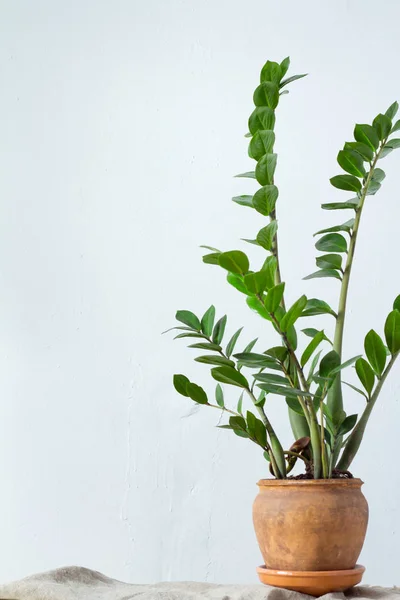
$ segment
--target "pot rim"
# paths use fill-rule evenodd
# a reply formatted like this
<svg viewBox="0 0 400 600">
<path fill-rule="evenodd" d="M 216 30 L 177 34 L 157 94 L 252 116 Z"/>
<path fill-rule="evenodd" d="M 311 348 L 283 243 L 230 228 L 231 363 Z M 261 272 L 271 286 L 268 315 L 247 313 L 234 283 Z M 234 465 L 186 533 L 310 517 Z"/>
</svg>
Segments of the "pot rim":
<svg viewBox="0 0 400 600">
<path fill-rule="evenodd" d="M 259 489 L 271 487 L 307 487 L 305 486 L 314 487 L 345 487 L 360 488 L 365 483 L 359 478 L 354 478 L 350 479 L 345 478 L 341 479 L 316 479 L 318 480 L 310 479 L 302 479 L 298 480 L 294 479 L 260 479 L 257 483 Z"/>
</svg>

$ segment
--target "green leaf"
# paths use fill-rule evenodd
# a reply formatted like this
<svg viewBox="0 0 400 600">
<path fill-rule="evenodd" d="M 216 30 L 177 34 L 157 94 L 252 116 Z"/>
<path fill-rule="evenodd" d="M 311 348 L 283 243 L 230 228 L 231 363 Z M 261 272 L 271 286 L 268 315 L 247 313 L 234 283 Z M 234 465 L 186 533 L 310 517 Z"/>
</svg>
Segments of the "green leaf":
<svg viewBox="0 0 400 600">
<path fill-rule="evenodd" d="M 330 375 L 334 375 L 356 362 L 362 356 L 358 355 L 356 356 L 351 358 L 346 361 L 335 368 L 331 371 Z"/>
<path fill-rule="evenodd" d="M 190 397 L 186 389 L 187 385 L 191 382 L 190 381 L 185 375 L 181 374 L 175 374 L 173 377 L 173 384 L 177 392 L 182 395 L 186 397 Z"/>
<path fill-rule="evenodd" d="M 387 110 L 385 113 L 385 114 L 391 121 L 396 116 L 399 107 L 398 102 L 395 101 Z"/>
<path fill-rule="evenodd" d="M 237 330 L 228 343 L 226 347 L 226 355 L 229 359 L 233 351 L 237 341 L 243 328 L 242 326 L 241 328 Z"/>
<path fill-rule="evenodd" d="M 253 135 L 259 130 L 273 130 L 275 125 L 275 114 L 273 110 L 268 107 L 264 106 L 262 107 L 256 107 L 252 114 L 250 115 L 248 124 L 250 133 Z"/>
<path fill-rule="evenodd" d="M 377 181 L 372 178 L 369 183 L 368 185 L 366 194 L 369 195 L 375 195 L 379 190 L 381 186 L 381 184 Z"/>
<path fill-rule="evenodd" d="M 301 366 L 304 367 L 316 349 L 319 345 L 325 338 L 324 331 L 318 331 L 313 338 L 304 351 L 301 357 Z"/>
<path fill-rule="evenodd" d="M 392 124 L 391 119 L 386 115 L 380 114 L 373 120 L 373 126 L 378 135 L 379 140 L 385 140 L 389 135 L 391 130 Z"/>
<path fill-rule="evenodd" d="M 280 327 L 281 331 L 286 332 L 290 327 L 294 325 L 295 321 L 299 318 L 306 306 L 307 302 L 307 296 L 303 295 L 292 305 L 282 318 L 280 322 Z"/>
<path fill-rule="evenodd" d="M 339 436 L 342 436 L 346 434 L 352 430 L 356 424 L 358 416 L 356 413 L 345 418 L 339 428 L 338 433 Z"/>
<path fill-rule="evenodd" d="M 290 65 L 290 57 L 286 57 L 280 64 L 281 70 L 281 77 L 284 77 L 288 70 Z"/>
<path fill-rule="evenodd" d="M 321 204 L 322 209 L 327 210 L 344 210 L 344 209 L 348 210 L 349 209 L 354 210 L 358 207 L 359 201 L 358 197 L 357 199 L 356 197 L 355 201 L 340 202 L 330 203 Z M 330 228 L 329 231 L 340 231 L 340 225 L 339 227 L 338 225 L 339 229 L 335 228 Z"/>
<path fill-rule="evenodd" d="M 288 355 L 288 351 L 286 347 L 282 346 L 277 346 L 270 348 L 263 353 L 273 358 L 282 363 L 284 362 Z"/>
<path fill-rule="evenodd" d="M 361 189 L 361 182 L 357 178 L 352 175 L 338 175 L 330 178 L 330 183 L 335 187 L 342 190 L 359 192 Z"/>
<path fill-rule="evenodd" d="M 247 295 L 248 291 L 244 283 L 243 276 L 236 274 L 232 273 L 228 273 L 227 277 L 227 281 L 236 289 L 241 292 Z"/>
<path fill-rule="evenodd" d="M 335 226 L 321 230 L 315 233 L 314 236 L 325 233 L 344 231 L 349 233 L 353 227 L 355 219 L 353 218 L 341 225 Z"/>
<path fill-rule="evenodd" d="M 214 327 L 212 335 L 212 340 L 214 344 L 220 345 L 222 341 L 224 334 L 227 321 L 227 316 L 225 315 L 220 319 L 218 320 Z"/>
<path fill-rule="evenodd" d="M 333 370 L 340 366 L 340 357 L 336 351 L 332 350 L 326 354 L 322 359 L 320 363 L 319 370 L 319 375 L 324 378 L 329 376 Z"/>
<path fill-rule="evenodd" d="M 219 367 L 216 367 L 211 370 L 211 373 L 214 379 L 221 383 L 224 383 L 247 389 L 249 388 L 248 383 L 245 377 L 240 373 L 233 368 L 228 366 L 223 366 Z"/>
<path fill-rule="evenodd" d="M 280 283 L 270 289 L 268 293 L 264 303 L 266 308 L 269 313 L 274 313 L 278 307 L 281 303 L 283 296 L 285 287 L 285 283 Z"/>
<path fill-rule="evenodd" d="M 392 355 L 395 355 L 400 349 L 400 313 L 396 308 L 391 312 L 390 312 L 386 320 L 384 329 L 387 345 Z"/>
<path fill-rule="evenodd" d="M 277 268 L 277 260 L 275 256 L 268 256 L 263 265 L 262 269 L 264 272 L 265 270 L 268 275 L 268 284 L 267 288 L 269 289 L 272 288 L 275 284 L 275 276 Z"/>
<path fill-rule="evenodd" d="M 200 321 L 199 320 L 196 316 L 195 314 L 190 311 L 184 310 L 178 310 L 175 316 L 175 318 L 179 321 L 192 328 L 193 330 L 200 331 L 201 327 Z"/>
<path fill-rule="evenodd" d="M 269 216 L 275 208 L 276 203 L 279 194 L 278 189 L 275 185 L 267 185 L 262 187 L 254 194 L 253 199 L 253 207 L 261 214 L 265 216 Z"/>
<path fill-rule="evenodd" d="M 349 387 L 361 395 L 368 401 L 369 399 L 367 395 L 362 390 L 351 384 L 347 382 L 343 381 L 342 382 L 343 384 Z"/>
<path fill-rule="evenodd" d="M 242 196 L 237 196 L 232 198 L 232 201 L 240 205 L 249 207 L 254 208 L 253 203 L 253 196 L 249 195 L 240 195 Z"/>
<path fill-rule="evenodd" d="M 303 312 L 300 317 L 312 316 L 324 314 L 330 314 L 336 317 L 336 313 L 333 310 L 325 301 L 313 298 L 314 299 L 308 299 L 307 303 Z"/>
<path fill-rule="evenodd" d="M 252 353 L 254 352 L 247 351 L 233 355 L 235 358 L 246 367 L 255 368 L 269 368 L 274 370 L 278 370 L 279 365 L 277 365 L 276 360 L 272 359 L 264 354 Z"/>
<path fill-rule="evenodd" d="M 212 304 L 207 311 L 205 313 L 202 318 L 201 323 L 201 329 L 204 334 L 208 337 L 211 335 L 214 323 L 215 317 L 215 308 Z"/>
<path fill-rule="evenodd" d="M 342 256 L 339 254 L 326 254 L 316 258 L 316 264 L 319 268 L 324 269 L 331 269 L 329 268 L 337 269 L 341 269 L 342 265 Z"/>
<path fill-rule="evenodd" d="M 289 387 L 272 384 L 266 383 L 261 383 L 256 386 L 269 393 L 275 394 L 287 397 L 295 397 L 295 398 L 299 396 L 304 397 L 304 396 L 308 397 L 312 397 L 314 395 L 312 394 L 296 388 Z"/>
<path fill-rule="evenodd" d="M 203 343 L 198 343 L 190 345 L 189 348 L 199 349 L 203 349 L 213 351 L 220 351 L 222 347 L 218 345 L 211 342 L 201 342 Z"/>
<path fill-rule="evenodd" d="M 366 162 L 372 162 L 374 154 L 370 146 L 360 142 L 346 142 L 344 148 L 346 150 L 352 150 L 358 153 Z"/>
<path fill-rule="evenodd" d="M 260 419 L 256 418 L 255 417 L 254 428 L 255 438 L 258 444 L 264 448 L 267 444 L 267 441 L 266 428 L 262 421 Z"/>
<path fill-rule="evenodd" d="M 286 403 L 291 410 L 300 415 L 304 417 L 304 412 L 298 399 L 299 398 L 291 397 L 286 397 Z"/>
<path fill-rule="evenodd" d="M 224 408 L 225 404 L 224 403 L 224 396 L 222 388 L 220 384 L 218 383 L 216 387 L 215 394 L 216 404 L 222 408 Z"/>
<path fill-rule="evenodd" d="M 396 121 L 391 130 L 391 133 L 395 133 L 394 132 L 399 130 L 400 128 L 400 120 L 399 120 L 397 121 Z"/>
<path fill-rule="evenodd" d="M 258 373 L 253 376 L 255 380 L 265 382 L 265 383 L 282 384 L 287 386 L 289 382 L 288 382 L 287 378 L 277 374 L 273 373 Z"/>
<path fill-rule="evenodd" d="M 277 84 L 273 82 L 269 81 L 263 81 L 256 89 L 253 96 L 253 101 L 256 106 L 266 106 L 274 110 L 277 106 L 279 101 L 279 88 Z"/>
<path fill-rule="evenodd" d="M 304 280 L 308 280 L 318 278 L 335 278 L 341 280 L 341 276 L 339 272 L 333 269 L 320 269 L 320 270 L 313 273 L 303 278 Z"/>
<path fill-rule="evenodd" d="M 258 162 L 256 166 L 255 172 L 256 178 L 261 186 L 273 184 L 273 179 L 276 167 L 277 161 L 277 154 L 272 153 L 268 153 L 263 156 Z"/>
<path fill-rule="evenodd" d="M 200 333 L 183 333 L 174 337 L 174 341 L 175 339 L 184 338 L 199 338 L 204 339 L 204 335 Z"/>
<path fill-rule="evenodd" d="M 306 328 L 301 331 L 307 336 L 313 338 L 319 333 L 320 333 L 320 330 L 313 328 Z M 330 339 L 326 336 L 324 332 L 324 337 L 323 339 L 332 345 L 333 345 Z"/>
<path fill-rule="evenodd" d="M 372 179 L 372 180 L 376 181 L 380 183 L 384 180 L 386 176 L 385 172 L 381 169 L 379 168 L 375 168 L 373 172 Z"/>
<path fill-rule="evenodd" d="M 249 144 L 249 156 L 254 159 L 258 161 L 265 154 L 273 152 L 273 148 L 275 141 L 275 133 L 271 130 L 258 130 L 254 135 L 251 140 Z"/>
<path fill-rule="evenodd" d="M 269 279 L 266 271 L 258 271 L 260 272 L 250 273 L 244 276 L 244 283 L 246 287 L 249 292 L 254 294 L 259 295 L 267 288 Z"/>
<path fill-rule="evenodd" d="M 243 417 L 231 416 L 229 420 L 229 424 L 233 431 L 240 437 L 248 438 L 247 428 L 245 419 Z"/>
<path fill-rule="evenodd" d="M 257 240 L 258 244 L 268 251 L 272 251 L 274 239 L 278 228 L 278 224 L 276 220 L 272 220 L 268 225 L 260 230 L 257 235 Z"/>
<path fill-rule="evenodd" d="M 220 254 L 219 252 L 217 253 L 211 253 L 203 256 L 203 262 L 207 264 L 212 264 L 219 265 L 219 258 Z"/>
<path fill-rule="evenodd" d="M 365 177 L 365 170 L 362 157 L 356 152 L 352 150 L 342 150 L 338 152 L 337 160 L 338 164 L 342 167 L 342 169 L 351 175 L 358 177 Z"/>
<path fill-rule="evenodd" d="M 378 334 L 372 329 L 371 329 L 365 338 L 364 346 L 366 355 L 369 362 L 377 376 L 380 377 L 385 367 L 386 361 L 386 351 L 385 346 L 382 340 Z"/>
<path fill-rule="evenodd" d="M 286 79 L 281 82 L 279 87 L 281 88 L 287 85 L 292 82 L 307 76 L 307 74 L 301 74 L 299 75 L 295 75 L 290 77 Z"/>
<path fill-rule="evenodd" d="M 195 361 L 201 363 L 212 365 L 224 365 L 232 367 L 236 366 L 234 362 L 222 356 L 216 355 L 203 355 L 205 356 L 200 356 L 195 358 Z"/>
<path fill-rule="evenodd" d="M 250 309 L 251 309 L 256 312 L 263 318 L 270 321 L 270 317 L 263 303 L 260 299 L 255 296 L 249 296 L 246 298 L 246 302 Z"/>
<path fill-rule="evenodd" d="M 354 131 L 354 137 L 356 141 L 363 143 L 370 147 L 372 150 L 376 150 L 379 145 L 379 138 L 377 133 L 375 129 L 371 125 L 365 124 L 356 124 Z"/>
<path fill-rule="evenodd" d="M 369 397 L 373 389 L 375 381 L 375 377 L 374 372 L 368 362 L 363 358 L 359 358 L 355 364 L 355 369 L 358 377 L 361 383 L 367 392 Z"/>
<path fill-rule="evenodd" d="M 311 364 L 309 372 L 307 378 L 307 382 L 309 386 L 312 381 L 317 364 L 318 364 L 319 358 L 322 352 L 322 350 L 320 350 L 313 358 Z"/>
<path fill-rule="evenodd" d="M 234 251 L 224 252 L 219 255 L 219 265 L 230 272 L 243 275 L 247 273 L 249 269 L 249 262 L 248 258 L 244 252 L 236 250 L 232 250 Z"/>
<path fill-rule="evenodd" d="M 255 338 L 247 345 L 243 351 L 243 353 L 246 353 L 251 352 L 255 345 L 258 340 L 258 338 Z"/>
<path fill-rule="evenodd" d="M 400 312 L 400 295 L 398 295 L 394 301 L 393 305 L 393 309 L 399 310 Z"/>
<path fill-rule="evenodd" d="M 235 178 L 245 178 L 256 179 L 256 176 L 254 171 L 250 171 L 246 172 L 235 175 Z"/>
<path fill-rule="evenodd" d="M 342 234 L 336 233 L 331 233 L 325 235 L 317 241 L 315 245 L 316 249 L 323 252 L 347 252 L 347 244 L 346 240 Z"/>
<path fill-rule="evenodd" d="M 261 71 L 260 78 L 261 83 L 265 81 L 270 81 L 278 84 L 284 75 L 281 67 L 278 63 L 268 60 L 263 67 Z"/>
<path fill-rule="evenodd" d="M 199 404 L 206 404 L 208 403 L 208 399 L 204 389 L 196 384 L 189 382 L 186 386 L 186 391 L 189 397 L 194 401 Z"/>
</svg>

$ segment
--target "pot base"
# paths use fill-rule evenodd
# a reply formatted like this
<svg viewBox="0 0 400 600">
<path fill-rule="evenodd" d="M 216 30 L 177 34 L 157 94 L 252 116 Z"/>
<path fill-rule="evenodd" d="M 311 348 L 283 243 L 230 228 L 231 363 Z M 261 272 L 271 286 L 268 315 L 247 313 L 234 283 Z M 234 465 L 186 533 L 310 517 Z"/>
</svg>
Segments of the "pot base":
<svg viewBox="0 0 400 600">
<path fill-rule="evenodd" d="M 267 585 L 296 591 L 318 597 L 330 592 L 342 592 L 360 583 L 365 569 L 362 565 L 357 565 L 352 569 L 348 570 L 328 571 L 284 571 L 269 569 L 264 566 L 257 567 L 257 571 L 260 581 Z"/>
</svg>

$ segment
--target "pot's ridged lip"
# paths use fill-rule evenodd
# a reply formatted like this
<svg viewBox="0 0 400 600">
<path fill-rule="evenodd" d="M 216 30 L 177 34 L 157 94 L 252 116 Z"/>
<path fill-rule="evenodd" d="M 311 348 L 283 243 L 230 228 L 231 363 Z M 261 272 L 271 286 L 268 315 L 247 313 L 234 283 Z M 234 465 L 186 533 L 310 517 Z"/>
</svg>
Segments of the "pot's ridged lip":
<svg viewBox="0 0 400 600">
<path fill-rule="evenodd" d="M 274 575 L 290 577 L 295 577 L 307 579 L 310 578 L 317 578 L 334 577 L 339 578 L 347 575 L 362 574 L 365 572 L 365 567 L 361 565 L 357 564 L 353 569 L 330 571 L 288 571 L 272 569 L 269 569 L 264 565 L 257 567 L 257 573 L 265 573 L 270 575 Z"/>
<path fill-rule="evenodd" d="M 358 478 L 345 478 L 341 479 L 320 479 L 316 480 L 310 479 L 303 479 L 299 480 L 293 479 L 260 479 L 257 484 L 260 488 L 273 487 L 346 487 L 361 487 L 364 482 Z"/>
</svg>

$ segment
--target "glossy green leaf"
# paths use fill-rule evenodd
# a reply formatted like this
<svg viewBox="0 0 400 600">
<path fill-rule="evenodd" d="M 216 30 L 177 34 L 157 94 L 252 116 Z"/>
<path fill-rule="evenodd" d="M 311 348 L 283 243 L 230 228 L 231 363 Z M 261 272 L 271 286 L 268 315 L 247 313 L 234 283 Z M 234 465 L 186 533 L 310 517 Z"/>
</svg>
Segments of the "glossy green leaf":
<svg viewBox="0 0 400 600">
<path fill-rule="evenodd" d="M 176 313 L 175 318 L 186 325 L 197 331 L 200 331 L 201 327 L 200 321 L 195 314 L 190 311 L 184 310 L 178 310 Z"/>
<path fill-rule="evenodd" d="M 386 176 L 385 172 L 381 169 L 379 168 L 375 168 L 373 172 L 372 179 L 372 180 L 376 181 L 380 183 L 384 180 Z"/>
<path fill-rule="evenodd" d="M 358 355 L 354 357 L 353 357 L 342 363 L 336 367 L 331 371 L 330 375 L 334 375 L 341 371 L 342 370 L 355 363 L 362 356 Z"/>
<path fill-rule="evenodd" d="M 307 378 L 307 383 L 310 385 L 313 379 L 314 374 L 319 360 L 319 358 L 323 350 L 319 350 L 314 356 L 312 360 Z"/>
<path fill-rule="evenodd" d="M 245 172 L 235 175 L 235 178 L 245 178 L 256 179 L 255 171 L 248 171 L 246 172 Z"/>
<path fill-rule="evenodd" d="M 232 201 L 242 206 L 244 206 L 254 208 L 253 201 L 253 196 L 249 195 L 240 195 L 242 196 L 237 196 L 232 198 Z"/>
<path fill-rule="evenodd" d="M 330 183 L 335 187 L 342 190 L 359 192 L 361 189 L 361 182 L 355 176 L 351 175 L 338 175 L 330 178 Z"/>
<path fill-rule="evenodd" d="M 317 315 L 326 314 L 330 314 L 336 317 L 336 313 L 333 310 L 325 301 L 313 298 L 314 299 L 308 299 L 306 306 L 302 313 L 301 317 L 313 316 Z"/>
<path fill-rule="evenodd" d="M 280 283 L 269 290 L 266 298 L 264 303 L 267 310 L 271 314 L 275 312 L 281 303 L 283 296 L 285 287 L 285 283 Z"/>
<path fill-rule="evenodd" d="M 205 356 L 200 356 L 195 358 L 195 361 L 201 363 L 212 365 L 224 365 L 232 367 L 236 366 L 234 362 L 228 359 L 223 356 L 215 355 L 203 355 Z"/>
<path fill-rule="evenodd" d="M 330 268 L 337 269 L 341 269 L 342 265 L 342 256 L 339 254 L 326 254 L 316 258 L 316 264 L 319 268 L 324 269 Z"/>
<path fill-rule="evenodd" d="M 209 264 L 219 265 L 219 257 L 220 253 L 219 252 L 217 253 L 212 253 L 205 255 L 204 255 L 202 259 L 204 263 Z"/>
<path fill-rule="evenodd" d="M 218 320 L 214 327 L 212 335 L 212 342 L 218 345 L 220 345 L 222 341 L 224 334 L 227 321 L 227 316 L 225 315 L 220 319 Z"/>
<path fill-rule="evenodd" d="M 212 304 L 207 311 L 205 313 L 202 318 L 201 323 L 201 329 L 204 334 L 208 337 L 211 335 L 213 328 L 215 317 L 215 308 Z"/>
<path fill-rule="evenodd" d="M 343 235 L 336 233 L 331 233 L 325 235 L 317 241 L 315 245 L 316 249 L 323 252 L 333 253 L 340 252 L 338 253 L 347 252 L 347 242 Z"/>
<path fill-rule="evenodd" d="M 369 362 L 374 371 L 378 377 L 380 377 L 385 367 L 386 361 L 386 351 L 385 346 L 382 340 L 378 334 L 372 329 L 371 329 L 365 338 L 364 346 L 366 355 Z"/>
<path fill-rule="evenodd" d="M 237 407 L 236 411 L 240 414 L 242 414 L 242 410 L 243 402 L 244 391 L 241 392 L 237 405 Z"/>
<path fill-rule="evenodd" d="M 295 75 L 290 77 L 286 79 L 281 82 L 279 87 L 281 88 L 289 84 L 290 83 L 307 76 L 307 74 L 301 74 L 299 75 Z"/>
<path fill-rule="evenodd" d="M 260 299 L 255 296 L 249 296 L 246 298 L 246 302 L 249 307 L 250 308 L 256 312 L 263 318 L 267 320 L 270 320 L 270 316 L 263 303 Z"/>
<path fill-rule="evenodd" d="M 181 374 L 175 374 L 173 377 L 173 384 L 177 392 L 182 395 L 186 397 L 190 397 L 186 389 L 187 385 L 191 382 L 190 381 L 185 375 Z"/>
<path fill-rule="evenodd" d="M 345 381 L 342 381 L 343 384 L 349 387 L 361 395 L 368 401 L 369 399 L 365 392 L 363 391 L 359 388 Z"/>
<path fill-rule="evenodd" d="M 374 153 L 370 146 L 360 142 L 346 142 L 344 148 L 346 150 L 352 150 L 358 153 L 365 161 L 370 162 L 373 160 Z"/>
<path fill-rule="evenodd" d="M 272 220 L 268 225 L 260 230 L 257 235 L 257 240 L 258 244 L 268 251 L 272 251 L 275 236 L 278 228 L 278 224 L 276 220 Z"/>
<path fill-rule="evenodd" d="M 268 107 L 264 106 L 262 107 L 256 107 L 250 117 L 248 122 L 250 134 L 254 135 L 258 130 L 273 130 L 275 125 L 275 114 L 273 110 Z"/>
<path fill-rule="evenodd" d="M 286 397 L 286 403 L 290 409 L 296 413 L 304 417 L 304 412 L 298 399 L 299 398 L 293 397 Z"/>
<path fill-rule="evenodd" d="M 288 355 L 288 351 L 286 347 L 282 346 L 275 346 L 271 348 L 270 348 L 263 353 L 273 358 L 282 363 L 284 362 Z"/>
<path fill-rule="evenodd" d="M 253 199 L 253 206 L 261 215 L 268 216 L 274 211 L 277 199 L 279 194 L 278 189 L 275 185 L 267 185 L 262 187 L 254 194 Z"/>
<path fill-rule="evenodd" d="M 381 184 L 377 181 L 373 179 L 371 179 L 368 185 L 366 195 L 375 195 L 379 190 L 381 186 Z"/>
<path fill-rule="evenodd" d="M 194 401 L 199 404 L 207 404 L 208 400 L 207 395 L 203 388 L 199 386 L 196 384 L 189 382 L 186 386 L 186 391 L 189 397 Z"/>
<path fill-rule="evenodd" d="M 222 408 L 224 408 L 225 404 L 224 403 L 224 396 L 222 388 L 220 384 L 218 383 L 216 387 L 215 394 L 216 404 Z"/>
<path fill-rule="evenodd" d="M 284 74 L 282 71 L 282 67 L 278 63 L 268 60 L 263 67 L 261 71 L 260 78 L 260 82 L 269 81 L 279 84 L 280 81 Z"/>
<path fill-rule="evenodd" d="M 354 137 L 356 141 L 366 144 L 368 146 L 373 150 L 377 149 L 379 145 L 379 138 L 375 128 L 368 124 L 356 124 L 354 131 Z"/>
<path fill-rule="evenodd" d="M 267 271 L 258 271 L 260 272 L 250 273 L 244 276 L 244 283 L 246 287 L 249 292 L 254 294 L 259 295 L 267 289 L 269 279 Z"/>
<path fill-rule="evenodd" d="M 394 355 L 398 353 L 400 349 L 400 312 L 395 308 L 388 316 L 385 323 L 384 331 L 387 345 L 392 355 Z"/>
<path fill-rule="evenodd" d="M 248 438 L 247 428 L 245 419 L 242 417 L 235 416 L 231 416 L 229 420 L 229 424 L 234 433 L 240 437 Z"/>
<path fill-rule="evenodd" d="M 273 180 L 277 162 L 277 154 L 270 153 L 264 155 L 258 162 L 256 166 L 255 172 L 256 178 L 260 185 L 269 185 L 273 184 Z"/>
<path fill-rule="evenodd" d="M 338 232 L 342 231 L 349 232 L 350 232 L 354 225 L 354 217 L 341 225 L 335 226 L 330 227 L 319 231 L 314 234 L 314 236 L 325 233 Z"/>
<path fill-rule="evenodd" d="M 373 120 L 373 126 L 378 136 L 379 140 L 384 140 L 389 136 L 392 126 L 391 119 L 386 115 L 380 114 Z"/>
<path fill-rule="evenodd" d="M 394 132 L 399 130 L 400 128 L 400 120 L 399 120 L 397 121 L 396 121 L 391 130 L 391 133 L 395 133 Z"/>
<path fill-rule="evenodd" d="M 233 385 L 247 389 L 249 388 L 248 383 L 246 379 L 243 375 L 233 368 L 228 366 L 222 366 L 220 367 L 216 367 L 211 370 L 212 375 L 218 382 Z"/>
<path fill-rule="evenodd" d="M 249 144 L 249 156 L 257 161 L 261 159 L 263 155 L 273 152 L 273 148 L 275 141 L 275 133 L 271 130 L 258 130 L 254 135 L 251 140 Z"/>
<path fill-rule="evenodd" d="M 391 121 L 395 117 L 398 111 L 399 105 L 397 101 L 394 102 L 394 103 L 390 105 L 390 106 L 385 113 L 385 114 Z"/>
<path fill-rule="evenodd" d="M 201 333 L 183 333 L 174 337 L 174 341 L 175 339 L 186 338 L 197 338 L 204 339 L 204 335 Z"/>
<path fill-rule="evenodd" d="M 226 351 L 225 353 L 228 358 L 230 357 L 233 351 L 237 341 L 242 331 L 243 327 L 239 329 L 238 329 L 232 337 L 228 343 L 226 347 Z"/>
<path fill-rule="evenodd" d="M 331 269 L 321 269 L 303 278 L 304 280 L 308 280 L 318 278 L 335 278 L 341 280 L 341 276 L 339 272 L 337 270 Z"/>
<path fill-rule="evenodd" d="M 352 150 L 342 150 L 338 152 L 337 160 L 338 164 L 342 167 L 342 169 L 351 175 L 358 177 L 365 177 L 365 170 L 362 157 L 356 152 Z"/>
<path fill-rule="evenodd" d="M 227 278 L 228 283 L 237 289 L 237 290 L 246 295 L 248 294 L 248 291 L 244 283 L 244 279 L 243 276 L 236 274 L 232 273 L 228 273 Z"/>
<path fill-rule="evenodd" d="M 346 434 L 352 430 L 356 424 L 358 416 L 357 414 L 347 416 L 341 424 L 338 431 L 338 435 L 342 436 Z"/>
<path fill-rule="evenodd" d="M 264 373 L 259 373 L 254 375 L 254 379 L 257 381 L 261 381 L 261 382 L 277 384 L 289 385 L 289 383 L 286 377 L 274 373 L 270 373 L 262 372 Z"/>
<path fill-rule="evenodd" d="M 374 372 L 369 363 L 363 358 L 359 358 L 355 364 L 355 369 L 358 377 L 361 383 L 369 395 L 370 395 L 373 389 L 375 381 L 375 377 Z"/>
<path fill-rule="evenodd" d="M 254 92 L 253 99 L 255 105 L 260 107 L 265 106 L 274 109 L 277 107 L 279 100 L 279 88 L 277 84 L 271 81 L 263 81 L 256 89 Z"/>
<path fill-rule="evenodd" d="M 400 312 L 400 295 L 398 295 L 394 301 L 393 305 L 393 309 L 399 310 Z"/>
<path fill-rule="evenodd" d="M 293 304 L 282 318 L 280 322 L 280 328 L 282 332 L 287 332 L 290 327 L 293 326 L 296 321 L 300 316 L 305 308 L 307 303 L 307 296 L 303 295 Z"/>
<path fill-rule="evenodd" d="M 256 386 L 269 393 L 283 396 L 288 397 L 293 397 L 297 398 L 298 396 L 305 397 L 311 397 L 314 395 L 297 388 L 293 388 L 288 386 L 283 386 L 274 384 L 266 383 L 261 383 Z"/>
<path fill-rule="evenodd" d="M 359 201 L 358 197 L 354 201 L 327 203 L 321 204 L 321 208 L 325 210 L 350 210 L 348 209 L 354 210 L 358 207 Z M 339 231 L 342 229 L 338 228 L 340 229 L 334 228 L 330 228 L 329 231 Z"/>
<path fill-rule="evenodd" d="M 263 354 L 254 353 L 249 351 L 246 351 L 241 353 L 235 354 L 234 357 L 242 364 L 247 367 L 254 368 L 269 368 L 274 370 L 278 370 L 278 366 L 275 360 Z"/>
<path fill-rule="evenodd" d="M 236 250 L 232 250 L 234 251 L 224 252 L 219 255 L 219 265 L 230 272 L 243 275 L 247 273 L 249 269 L 249 262 L 248 258 L 244 252 Z"/>
<path fill-rule="evenodd" d="M 331 372 L 335 369 L 340 366 L 340 357 L 336 351 L 332 350 L 326 354 L 322 359 L 319 366 L 319 373 L 320 377 L 326 378 L 326 377 L 330 376 Z"/>
<path fill-rule="evenodd" d="M 301 366 L 304 367 L 316 349 L 319 345 L 325 338 L 324 331 L 319 331 L 313 338 L 304 351 L 301 357 Z"/>
<path fill-rule="evenodd" d="M 189 346 L 189 348 L 197 349 L 201 349 L 213 351 L 220 351 L 222 348 L 218 345 L 211 342 L 202 342 L 200 343 L 196 343 Z"/>
<path fill-rule="evenodd" d="M 261 447 L 265 448 L 267 444 L 267 439 L 266 428 L 262 421 L 260 419 L 256 418 L 255 417 L 254 428 L 255 440 Z"/>
<path fill-rule="evenodd" d="M 267 288 L 269 289 L 273 287 L 275 284 L 275 278 L 277 267 L 277 261 L 275 256 L 268 256 L 263 265 L 262 270 L 267 272 L 268 276 L 268 284 Z"/>
</svg>

